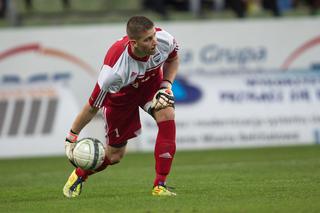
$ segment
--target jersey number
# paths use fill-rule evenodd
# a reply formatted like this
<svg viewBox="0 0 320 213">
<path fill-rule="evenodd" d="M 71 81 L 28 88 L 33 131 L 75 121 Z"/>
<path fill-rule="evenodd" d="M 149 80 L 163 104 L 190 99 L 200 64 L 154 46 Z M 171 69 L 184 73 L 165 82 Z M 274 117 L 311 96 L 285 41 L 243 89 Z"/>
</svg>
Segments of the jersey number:
<svg viewBox="0 0 320 213">
<path fill-rule="evenodd" d="M 117 127 L 114 131 L 115 131 L 116 135 L 116 137 L 120 137 L 119 131 Z"/>
</svg>

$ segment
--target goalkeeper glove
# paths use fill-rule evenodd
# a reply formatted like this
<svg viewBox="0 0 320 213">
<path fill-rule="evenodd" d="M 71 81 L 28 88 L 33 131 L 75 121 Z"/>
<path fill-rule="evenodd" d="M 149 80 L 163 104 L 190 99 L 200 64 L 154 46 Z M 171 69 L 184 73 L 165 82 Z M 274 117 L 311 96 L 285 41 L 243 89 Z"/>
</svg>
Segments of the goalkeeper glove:
<svg viewBox="0 0 320 213">
<path fill-rule="evenodd" d="M 65 140 L 65 151 L 66 155 L 71 163 L 75 166 L 74 160 L 73 157 L 73 151 L 76 145 L 77 140 L 78 138 L 78 134 L 77 134 L 71 130 L 70 131 L 67 136 Z"/>
<path fill-rule="evenodd" d="M 151 110 L 153 111 L 157 111 L 163 109 L 167 107 L 174 107 L 174 97 L 173 93 L 171 89 L 172 85 L 170 81 L 166 80 L 165 80 L 161 83 L 160 88 L 154 96 L 151 105 Z"/>
</svg>

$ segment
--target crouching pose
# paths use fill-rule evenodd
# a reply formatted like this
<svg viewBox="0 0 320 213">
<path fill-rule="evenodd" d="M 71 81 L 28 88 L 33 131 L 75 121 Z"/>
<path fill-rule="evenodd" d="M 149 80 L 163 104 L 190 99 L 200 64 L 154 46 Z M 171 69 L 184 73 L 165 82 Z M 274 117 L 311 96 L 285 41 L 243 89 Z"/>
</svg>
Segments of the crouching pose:
<svg viewBox="0 0 320 213">
<path fill-rule="evenodd" d="M 141 107 L 155 119 L 158 129 L 154 152 L 155 164 L 155 178 L 153 184 L 152 195 L 157 196 L 175 196 L 176 194 L 166 187 L 166 179 L 170 171 L 176 148 L 175 138 L 176 132 L 174 109 L 174 96 L 172 92 L 171 87 L 176 75 L 179 63 L 178 58 L 178 47 L 174 37 L 164 30 L 155 27 L 152 21 L 145 17 L 141 16 L 133 16 L 127 23 L 127 35 L 113 44 L 107 52 L 96 84 L 87 104 L 83 108 L 74 121 L 65 142 L 66 154 L 70 161 L 73 162 L 73 151 L 80 132 L 91 120 L 97 113 L 101 107 L 105 120 L 106 142 L 105 155 L 105 159 L 102 165 L 95 170 L 84 170 L 80 168 L 76 168 L 71 174 L 64 187 L 63 192 L 66 197 L 76 197 L 81 193 L 82 187 L 82 183 L 87 180 L 88 176 L 106 169 L 109 165 L 113 165 L 120 162 L 125 153 L 127 140 L 135 137 L 139 134 L 141 127 L 139 112 L 139 107 Z"/>
</svg>

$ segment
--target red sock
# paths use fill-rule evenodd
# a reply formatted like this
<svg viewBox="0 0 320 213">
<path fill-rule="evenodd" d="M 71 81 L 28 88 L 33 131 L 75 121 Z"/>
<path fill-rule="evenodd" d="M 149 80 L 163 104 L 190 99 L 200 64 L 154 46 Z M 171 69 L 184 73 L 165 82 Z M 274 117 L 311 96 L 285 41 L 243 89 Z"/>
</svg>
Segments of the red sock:
<svg viewBox="0 0 320 213">
<path fill-rule="evenodd" d="M 167 121 L 159 122 L 158 125 L 158 133 L 154 152 L 155 162 L 156 177 L 154 181 L 154 186 L 161 184 L 165 184 L 166 178 L 170 171 L 173 159 L 175 154 L 176 148 L 175 138 L 176 136 L 176 130 L 175 121 L 173 120 L 169 120 Z"/>
<path fill-rule="evenodd" d="M 101 171 L 105 169 L 109 165 L 111 165 L 111 163 L 109 159 L 107 158 L 109 157 L 105 157 L 104 161 L 101 165 L 100 167 L 99 167 L 95 170 L 84 170 L 78 167 L 77 169 L 76 167 L 76 174 L 81 177 L 82 177 L 83 180 L 86 180 L 88 177 L 89 176 L 93 174 Z"/>
</svg>

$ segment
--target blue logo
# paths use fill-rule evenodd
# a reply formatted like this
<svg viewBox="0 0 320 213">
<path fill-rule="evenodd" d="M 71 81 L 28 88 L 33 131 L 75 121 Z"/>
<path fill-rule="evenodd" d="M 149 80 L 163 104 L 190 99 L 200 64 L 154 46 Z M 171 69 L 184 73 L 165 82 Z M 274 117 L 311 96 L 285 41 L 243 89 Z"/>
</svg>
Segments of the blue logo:
<svg viewBox="0 0 320 213">
<path fill-rule="evenodd" d="M 198 101 L 202 96 L 200 89 L 199 89 L 187 82 L 187 80 L 180 77 L 177 77 L 174 82 L 172 89 L 174 93 L 175 97 L 175 103 L 178 104 L 190 104 Z"/>
</svg>

